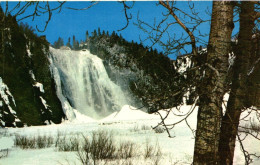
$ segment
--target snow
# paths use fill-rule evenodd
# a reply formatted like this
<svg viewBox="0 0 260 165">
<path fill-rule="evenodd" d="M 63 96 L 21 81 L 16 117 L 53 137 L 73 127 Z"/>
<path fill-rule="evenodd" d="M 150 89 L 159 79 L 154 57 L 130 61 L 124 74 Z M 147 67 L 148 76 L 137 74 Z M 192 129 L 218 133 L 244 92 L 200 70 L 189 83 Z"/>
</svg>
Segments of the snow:
<svg viewBox="0 0 260 165">
<path fill-rule="evenodd" d="M 258 58 L 254 63 L 254 64 L 250 70 L 249 71 L 247 75 L 249 76 L 250 75 L 254 72 L 255 66 L 257 66 L 257 65 L 260 60 L 260 58 Z"/>
<path fill-rule="evenodd" d="M 233 65 L 236 57 L 233 52 L 228 54 L 230 55 L 229 56 L 228 61 L 229 65 L 228 69 L 230 69 Z"/>
<path fill-rule="evenodd" d="M 229 93 L 225 93 L 224 97 L 223 98 L 222 108 L 223 114 L 225 114 L 228 100 L 229 98 Z"/>
<path fill-rule="evenodd" d="M 250 71 L 251 72 L 248 72 L 247 76 L 248 75 L 252 74 L 254 70 L 254 66 L 253 66 Z"/>
<path fill-rule="evenodd" d="M 177 59 L 176 64 L 177 62 L 177 66 L 175 66 L 175 69 L 177 69 L 177 72 L 181 73 L 181 74 L 185 72 L 185 70 L 186 72 L 188 68 L 191 67 L 192 63 L 191 58 L 188 56 L 179 56 Z"/>
<path fill-rule="evenodd" d="M 38 82 L 36 82 L 36 80 L 35 76 L 33 72 L 33 70 L 29 70 L 29 75 L 30 73 L 31 77 L 35 82 L 33 86 L 38 88 L 42 94 L 43 93 L 45 92 L 44 89 L 43 84 Z M 47 108 L 48 110 L 49 105 L 48 105 L 46 100 L 41 96 L 39 96 L 40 99 L 46 110 Z"/>
<path fill-rule="evenodd" d="M 20 121 L 21 120 L 17 118 L 16 113 L 12 108 L 10 105 L 11 101 L 10 103 L 9 98 L 11 98 L 14 105 L 15 106 L 16 106 L 14 97 L 13 96 L 9 90 L 8 86 L 4 83 L 1 77 L 0 78 L 0 98 L 4 99 L 3 100 L 3 101 L 0 102 L 0 106 L 3 106 L 3 102 L 4 100 L 4 102 L 7 106 L 10 112 L 15 118 L 15 122 L 16 122 Z M 5 125 L 5 122 L 3 121 L 1 121 L 2 125 Z M 2 111 L 6 114 L 9 114 L 5 111 Z M 13 123 L 14 125 L 17 123 Z"/>
<path fill-rule="evenodd" d="M 33 70 L 29 70 L 29 74 L 30 74 L 32 79 L 35 81 L 36 81 L 35 76 L 33 72 Z"/>
<path fill-rule="evenodd" d="M 129 105 L 124 105 L 120 111 L 112 113 L 112 114 L 101 120 L 103 122 L 117 122 L 121 121 L 136 120 L 142 120 L 153 119 L 157 118 L 153 115 L 150 115 Z"/>
<path fill-rule="evenodd" d="M 63 50 L 71 50 L 71 48 L 67 46 L 61 46 L 60 49 Z"/>
<path fill-rule="evenodd" d="M 16 105 L 15 102 L 15 101 L 10 91 L 9 90 L 9 89 L 5 83 L 3 81 L 1 77 L 0 78 L 0 95 L 3 100 L 7 106 L 8 104 L 9 106 L 10 102 L 8 97 L 11 97 L 12 99 L 12 103 L 13 101 L 14 105 Z"/>
<path fill-rule="evenodd" d="M 46 100 L 44 99 L 40 96 L 41 101 L 45 108 L 46 109 L 48 109 L 49 105 L 48 107 Z"/>
<path fill-rule="evenodd" d="M 38 89 L 39 87 L 40 92 L 44 93 L 44 88 L 42 83 L 38 82 L 36 82 L 35 74 L 34 76 L 33 70 L 29 70 L 29 75 L 30 73 L 31 77 L 35 82 L 33 86 L 37 87 Z"/>
<path fill-rule="evenodd" d="M 142 111 L 128 105 L 124 105 L 120 111 L 115 112 L 101 120 L 94 120 L 76 111 L 76 120 L 63 122 L 62 124 L 53 124 L 45 126 L 38 126 L 19 128 L 10 128 L 6 129 L 6 135 L 0 139 L 1 148 L 9 148 L 10 150 L 8 157 L 0 159 L 0 164 L 4 164 L 13 165 L 17 164 L 24 165 L 64 164 L 80 164 L 75 152 L 63 152 L 59 151 L 53 146 L 49 148 L 41 149 L 32 149 L 24 150 L 13 146 L 13 140 L 15 134 L 33 137 L 39 135 L 43 135 L 52 136 L 56 138 L 57 134 L 73 136 L 78 136 L 82 134 L 89 136 L 93 130 L 105 130 L 113 132 L 115 137 L 116 143 L 129 140 L 137 144 L 135 150 L 139 151 L 143 151 L 147 142 L 149 142 L 152 146 L 159 145 L 162 153 L 160 164 L 164 165 L 173 164 L 179 164 L 183 165 L 187 164 L 191 164 L 194 144 L 194 135 L 188 127 L 185 122 L 183 122 L 175 126 L 170 132 L 175 138 L 169 138 L 166 132 L 159 134 L 148 128 L 157 125 L 160 121 L 159 116 L 154 114 L 148 114 Z M 177 108 L 167 109 L 172 111 L 167 119 L 167 123 L 172 123 L 180 121 L 186 113 L 190 112 L 194 107 L 192 106 L 184 105 L 176 109 Z M 258 154 L 260 154 L 259 149 L 260 145 L 259 141 L 249 137 L 245 141 L 245 147 Z M 237 142 L 235 154 L 234 164 L 239 165 L 244 165 L 244 157 Z M 130 159 L 133 164 L 149 165 L 153 163 L 154 159 L 145 159 L 141 157 L 135 157 Z M 188 123 L 191 125 L 192 129 L 196 128 L 197 107 L 196 106 L 193 112 L 188 119 Z M 256 165 L 260 163 L 260 159 L 254 159 L 253 165 Z M 144 124 L 148 129 L 144 130 L 140 129 Z M 162 115 L 165 116 L 167 111 L 161 110 Z M 241 115 L 245 116 L 246 114 Z"/>
<path fill-rule="evenodd" d="M 26 45 L 27 56 L 28 55 L 31 59 L 32 54 L 30 50 L 28 45 Z"/>
<path fill-rule="evenodd" d="M 43 84 L 38 82 L 36 82 L 33 86 L 37 87 L 38 89 L 39 87 L 40 92 L 44 93 L 44 91 Z"/>
<path fill-rule="evenodd" d="M 207 53 L 207 48 L 204 48 L 199 51 L 197 52 L 200 53 L 198 54 Z"/>
<path fill-rule="evenodd" d="M 94 119 L 92 119 L 92 118 L 80 113 L 80 112 L 74 109 L 75 119 L 77 120 L 73 120 L 70 122 L 75 123 L 91 123 L 98 122 Z"/>
<path fill-rule="evenodd" d="M 0 143 L 1 141 L 0 146 L 0 150 L 6 149 L 10 148 L 14 146 L 14 141 L 8 137 L 0 137 Z"/>
</svg>

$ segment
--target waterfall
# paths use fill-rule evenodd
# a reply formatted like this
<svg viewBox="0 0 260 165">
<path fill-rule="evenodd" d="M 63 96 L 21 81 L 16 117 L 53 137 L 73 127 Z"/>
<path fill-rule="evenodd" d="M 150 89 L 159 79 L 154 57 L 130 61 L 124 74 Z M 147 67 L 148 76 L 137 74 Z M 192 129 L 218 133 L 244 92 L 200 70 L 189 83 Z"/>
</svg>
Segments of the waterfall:
<svg viewBox="0 0 260 165">
<path fill-rule="evenodd" d="M 91 54 L 88 50 L 75 51 L 71 50 L 65 50 L 50 48 L 50 66 L 56 85 L 56 91 L 59 98 L 62 104 L 63 108 L 65 114 L 69 120 L 73 120 L 75 117 L 75 111 L 93 118 L 97 119 L 105 116 L 115 111 L 120 110 L 123 105 L 127 104 L 126 97 L 124 93 L 119 86 L 112 81 L 109 77 L 101 59 L 95 55 Z"/>
</svg>

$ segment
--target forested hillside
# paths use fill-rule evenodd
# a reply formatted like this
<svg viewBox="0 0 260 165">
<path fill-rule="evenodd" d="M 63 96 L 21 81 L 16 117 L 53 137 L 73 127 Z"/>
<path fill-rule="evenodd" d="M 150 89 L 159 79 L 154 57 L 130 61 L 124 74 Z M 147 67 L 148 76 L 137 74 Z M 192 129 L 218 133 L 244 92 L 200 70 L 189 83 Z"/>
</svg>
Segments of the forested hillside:
<svg viewBox="0 0 260 165">
<path fill-rule="evenodd" d="M 128 42 L 121 36 L 113 32 L 111 35 L 104 31 L 101 33 L 99 29 L 97 33 L 95 30 L 89 38 L 87 35 L 86 45 L 84 47 L 90 50 L 93 54 L 97 54 L 101 58 L 102 58 L 111 78 L 123 87 L 123 89 L 128 90 L 139 101 L 140 99 L 142 105 L 146 107 L 150 113 L 160 109 L 169 108 L 178 105 L 182 102 L 182 98 L 185 93 L 185 89 L 183 92 L 176 94 L 182 87 L 180 84 L 184 79 L 183 75 L 179 74 L 174 67 L 174 62 L 155 49 L 151 49 L 135 42 Z"/>
<path fill-rule="evenodd" d="M 52 122 L 56 123 L 60 123 L 62 118 L 64 117 L 60 103 L 56 95 L 55 89 L 55 85 L 50 73 L 48 57 L 47 57 L 49 49 L 49 44 L 44 37 L 40 37 L 35 34 L 33 29 L 28 24 L 22 24 L 18 25 L 14 17 L 10 16 L 4 18 L 3 12 L 0 8 L 0 17 L 5 19 L 0 24 L 1 32 L 0 38 L 1 44 L 0 65 L 1 67 L 0 78 L 0 126 L 6 126 L 11 127 L 15 126 L 48 124 Z"/>
</svg>

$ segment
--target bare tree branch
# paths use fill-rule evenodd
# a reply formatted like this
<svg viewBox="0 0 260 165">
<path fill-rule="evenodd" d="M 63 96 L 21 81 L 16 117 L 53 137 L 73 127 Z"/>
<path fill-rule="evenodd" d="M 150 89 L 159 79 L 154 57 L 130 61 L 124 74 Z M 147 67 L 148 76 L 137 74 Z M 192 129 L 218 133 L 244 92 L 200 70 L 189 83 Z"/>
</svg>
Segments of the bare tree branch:
<svg viewBox="0 0 260 165">
<path fill-rule="evenodd" d="M 178 23 L 187 33 L 190 37 L 190 38 L 192 45 L 192 51 L 194 55 L 197 55 L 196 44 L 195 36 L 193 34 L 183 23 L 174 12 L 169 3 L 169 1 L 165 2 L 161 0 L 159 2 L 159 3 L 166 8 L 169 12 L 175 19 Z"/>
<path fill-rule="evenodd" d="M 129 24 L 129 20 L 132 19 L 132 15 L 130 12 L 130 16 L 127 12 L 127 10 L 131 9 L 133 7 L 134 3 L 134 1 L 132 5 L 133 6 L 128 6 L 125 1 L 120 2 L 118 2 L 123 4 L 123 6 L 124 13 L 127 23 L 126 24 L 123 28 L 118 30 L 119 31 L 121 31 L 127 28 Z"/>
<path fill-rule="evenodd" d="M 67 9 L 76 10 L 87 10 L 94 6 L 95 5 L 99 3 L 98 1 L 93 2 L 95 1 L 90 2 L 92 3 L 90 6 L 82 8 L 76 8 L 70 7 L 66 7 Z"/>
</svg>

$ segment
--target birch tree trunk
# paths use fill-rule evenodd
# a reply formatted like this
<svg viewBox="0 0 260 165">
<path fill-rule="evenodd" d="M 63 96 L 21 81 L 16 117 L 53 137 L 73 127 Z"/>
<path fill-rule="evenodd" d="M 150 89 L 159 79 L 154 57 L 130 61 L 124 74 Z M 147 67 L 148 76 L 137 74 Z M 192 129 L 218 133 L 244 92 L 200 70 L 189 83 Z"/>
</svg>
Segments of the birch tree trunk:
<svg viewBox="0 0 260 165">
<path fill-rule="evenodd" d="M 231 36 L 234 25 L 233 22 L 233 7 L 232 2 L 226 1 L 214 1 L 213 4 L 210 35 L 209 39 L 207 61 L 208 62 L 204 65 L 207 66 L 204 79 L 199 87 L 199 106 L 196 136 L 195 141 L 194 157 L 193 161 L 194 165 L 202 165 L 217 164 L 218 160 L 218 151 L 220 130 L 220 126 L 222 115 L 222 102 L 225 92 L 227 74 L 228 66 L 228 54 L 230 53 L 231 43 Z"/>
<path fill-rule="evenodd" d="M 247 107 L 247 103 L 246 96 L 248 94 L 247 89 L 247 85 L 249 65 L 250 54 L 252 53 L 252 41 L 251 43 L 253 33 L 254 23 L 254 4 L 249 1 L 241 1 L 240 24 L 240 28 L 238 38 L 238 45 L 237 52 L 235 52 L 236 57 L 235 62 L 233 68 L 234 68 L 234 72 L 233 76 L 230 96 L 228 101 L 226 113 L 223 119 L 221 126 L 221 131 L 219 148 L 220 158 L 220 164 L 224 164 L 229 165 L 233 164 L 234 151 L 239 122 L 241 111 L 243 108 Z"/>
</svg>

